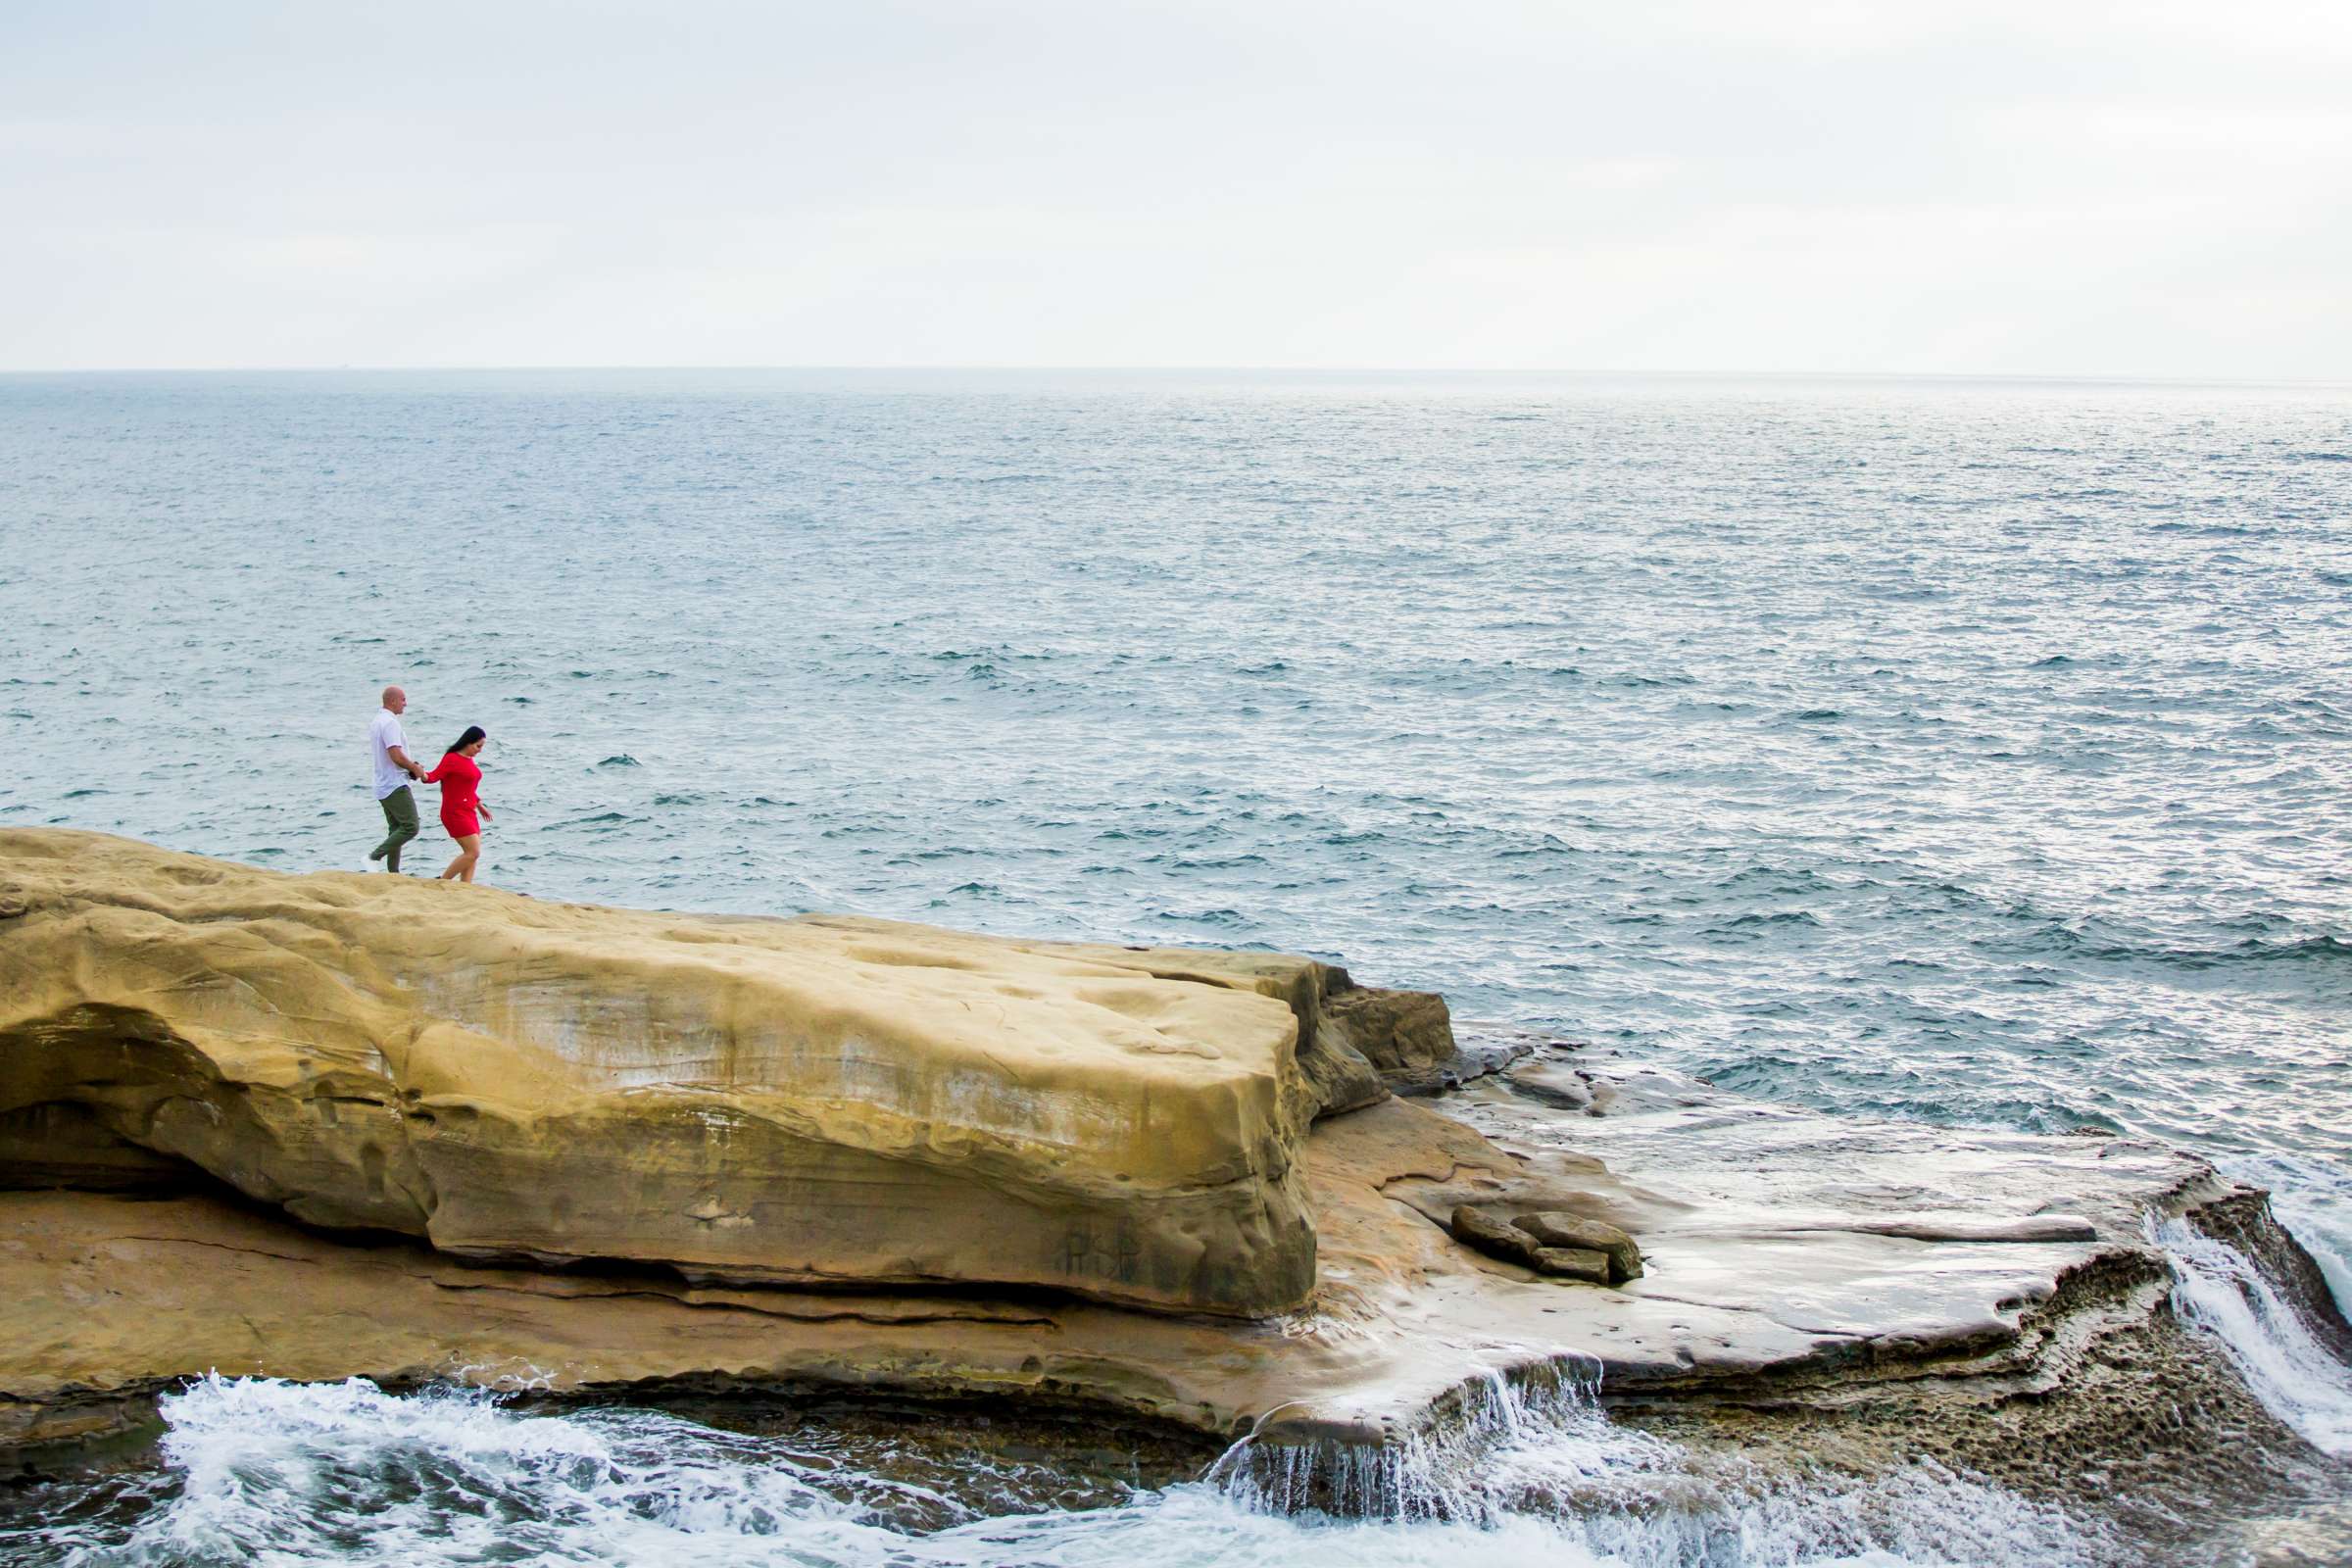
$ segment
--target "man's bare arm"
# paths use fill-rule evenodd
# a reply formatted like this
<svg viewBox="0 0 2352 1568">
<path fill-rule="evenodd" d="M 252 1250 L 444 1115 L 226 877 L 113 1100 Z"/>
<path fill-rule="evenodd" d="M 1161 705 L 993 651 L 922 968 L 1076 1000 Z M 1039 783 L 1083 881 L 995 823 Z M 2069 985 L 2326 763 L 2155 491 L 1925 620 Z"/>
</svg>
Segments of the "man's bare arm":
<svg viewBox="0 0 2352 1568">
<path fill-rule="evenodd" d="M 421 781 L 425 776 L 424 771 L 410 759 L 403 748 L 398 746 L 391 746 L 386 749 L 387 756 L 400 767 L 406 771 L 414 778 Z"/>
</svg>

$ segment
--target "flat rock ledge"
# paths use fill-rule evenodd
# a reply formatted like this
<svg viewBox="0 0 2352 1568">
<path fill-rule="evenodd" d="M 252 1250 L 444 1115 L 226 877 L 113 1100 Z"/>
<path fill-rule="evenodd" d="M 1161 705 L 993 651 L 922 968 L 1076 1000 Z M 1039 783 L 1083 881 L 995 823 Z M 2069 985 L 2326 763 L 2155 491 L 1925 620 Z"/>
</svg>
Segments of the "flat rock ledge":
<svg viewBox="0 0 2352 1568">
<path fill-rule="evenodd" d="M 2118 1480 L 2159 1447 L 2146 1415 L 2192 1385 L 2227 1406 L 2238 1450 L 2297 1444 L 2177 1322 L 2153 1221 L 2181 1216 L 2264 1259 L 2342 1350 L 2352 1340 L 2313 1268 L 2253 1193 L 2153 1144 L 1837 1120 L 1551 1049 L 1435 1102 L 1391 1097 L 1383 1074 L 1417 1084 L 1452 1045 L 1436 998 L 1358 987 L 1335 966 L 1280 956 L 1007 942 L 872 921 L 723 919 L 591 908 L 360 874 L 277 875 L 82 833 L 0 832 L 0 1451 L 83 1443 L 145 1420 L 159 1392 L 206 1372 L 599 1394 L 674 1387 L 1051 1401 L 1271 1448 L 1381 1446 L 1428 1432 L 1491 1377 L 1574 1373 L 1628 1419 L 1739 1447 L 1742 1423 L 1796 1424 L 1863 1465 L 1933 1452 L 1984 1472 L 2040 1451 L 2044 1479 L 2100 1462 Z M 1456 1240 L 1491 1219 L 1538 1242 L 1521 1262 Z M 1539 1266 L 1542 1250 L 1582 1251 L 1579 1276 Z"/>
<path fill-rule="evenodd" d="M 595 908 L 383 874 L 284 875 L 87 833 L 0 831 L 0 1162 L 17 1186 L 155 1187 L 194 1171 L 315 1228 L 405 1234 L 456 1258 L 665 1266 L 700 1284 L 1043 1288 L 1145 1309 L 1262 1316 L 1301 1306 L 1315 1286 L 1315 1234 L 1298 1157 L 1310 1122 L 1388 1093 L 1354 1037 L 1380 1051 L 1446 1032 L 1439 998 L 1357 987 L 1337 967 L 1290 956 L 1009 942 L 862 918 L 731 919 Z"/>
</svg>

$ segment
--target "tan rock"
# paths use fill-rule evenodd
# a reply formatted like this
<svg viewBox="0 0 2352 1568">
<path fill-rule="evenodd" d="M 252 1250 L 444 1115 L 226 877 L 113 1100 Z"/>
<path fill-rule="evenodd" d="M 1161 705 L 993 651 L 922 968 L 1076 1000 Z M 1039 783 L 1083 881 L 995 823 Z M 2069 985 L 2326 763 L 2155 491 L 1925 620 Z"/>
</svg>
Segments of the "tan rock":
<svg viewBox="0 0 2352 1568">
<path fill-rule="evenodd" d="M 1612 1255 L 1604 1250 L 1555 1242 L 1533 1233 L 1523 1222 L 1510 1222 L 1472 1204 L 1457 1204 L 1451 1210 L 1448 1229 L 1453 1238 L 1474 1250 L 1545 1275 L 1604 1285 L 1615 1279 Z"/>
<path fill-rule="evenodd" d="M 1532 1238 L 1474 1206 L 1465 1204 L 1452 1207 L 1447 1228 L 1456 1241 L 1479 1251 L 1532 1268 L 1538 1244 Z"/>
<path fill-rule="evenodd" d="M 1284 1474 L 1329 1463 L 1333 1445 L 1436 1441 L 1491 1374 L 1595 1373 L 1615 1418 L 1746 1461 L 1758 1446 L 1863 1470 L 1927 1458 L 2027 1487 L 2091 1472 L 2102 1496 L 2120 1480 L 2143 1491 L 2296 1441 L 2235 1385 L 2225 1354 L 2167 1308 L 2172 1282 L 2142 1230 L 2149 1212 L 2180 1213 L 2251 1250 L 2291 1246 L 2259 1203 L 2195 1162 L 2145 1144 L 1845 1122 L 1717 1096 L 1694 1124 L 1681 1101 L 1629 1093 L 1609 1122 L 1535 1109 L 1495 1083 L 1446 1102 L 1481 1128 L 1398 1100 L 1315 1124 L 1300 1160 L 1317 1217 L 1319 1284 L 1312 1306 L 1273 1322 L 1140 1311 L 1031 1292 L 699 1286 L 650 1271 L 548 1271 L 464 1262 L 411 1241 L 351 1246 L 244 1203 L 63 1192 L 0 1195 L 0 1466 L 137 1422 L 177 1379 L 212 1371 L 312 1380 L 365 1375 L 399 1387 L 429 1379 L 562 1393 L 754 1389 L 1080 1403 L 1226 1440 L 1250 1432 L 1258 1460 Z M 1469 1251 L 1444 1228 L 1452 1206 L 1602 1215 L 1642 1238 L 1651 1276 L 1615 1290 L 1569 1288 Z M 2096 1233 L 2086 1241 L 1984 1240 L 2061 1201 Z M 1967 1236 L 1929 1241 L 1871 1229 L 1898 1215 L 1924 1226 L 1967 1216 Z M 1597 1128 L 1614 1166 L 1550 1142 Z M 2216 1422 L 2178 1420 L 2183 1389 Z"/>
<path fill-rule="evenodd" d="M 89 833 L 0 831 L 0 900 L 24 911 L 0 925 L 0 1176 L 13 1185 L 133 1187 L 190 1165 L 313 1226 L 400 1232 L 470 1258 L 665 1263 L 696 1279 L 777 1283 L 1036 1286 L 1150 1308 L 1262 1316 L 1299 1305 L 1314 1284 L 1315 1238 L 1297 1154 L 1313 1117 L 1383 1093 L 1344 1029 L 1321 1027 L 1332 996 L 1376 1024 L 1383 997 L 1307 958 L 1002 941 L 874 920 L 701 917 L 549 904 L 495 890 L 355 872 L 287 876 Z"/>
<path fill-rule="evenodd" d="M 1542 1247 L 1534 1250 L 1532 1261 L 1538 1271 L 1550 1276 L 1602 1285 L 1612 1283 L 1611 1259 L 1607 1253 L 1591 1249 L 1552 1247 Z"/>
<path fill-rule="evenodd" d="M 1642 1276 L 1641 1251 L 1633 1237 L 1618 1227 L 1564 1211 L 1553 1210 L 1516 1215 L 1511 1224 L 1546 1249 L 1590 1250 L 1602 1253 L 1607 1262 L 1607 1282 L 1616 1283 Z"/>
<path fill-rule="evenodd" d="M 1417 1085 L 1435 1078 L 1455 1061 L 1458 1054 L 1447 1007 L 1442 996 L 1423 992 L 1358 992 L 1333 997 L 1328 1009 L 1331 1021 L 1344 1031 L 1355 1051 L 1386 1079 Z"/>
<path fill-rule="evenodd" d="M 1446 1227 L 1460 1244 L 1490 1256 L 1561 1279 L 1580 1279 L 1595 1286 L 1609 1284 L 1609 1254 L 1580 1246 L 1551 1246 L 1522 1228 L 1467 1203 L 1457 1203 Z"/>
<path fill-rule="evenodd" d="M 2101 1496 L 2302 1443 L 2169 1307 L 2174 1281 L 2146 1224 L 2172 1214 L 2264 1261 L 2331 1336 L 2348 1336 L 2316 1271 L 2261 1201 L 2193 1160 L 2147 1144 L 1831 1120 L 1592 1054 L 1592 1113 L 1565 1115 L 1497 1076 L 1429 1107 L 1395 1100 L 1313 1119 L 1368 1068 L 1349 1012 L 1417 1009 L 1301 958 L 995 942 L 859 920 L 756 921 L 629 914 L 357 875 L 283 878 L 86 835 L 0 833 L 0 895 L 25 910 L 0 922 L 0 1185 L 114 1189 L 0 1193 L 0 1456 L 117 1431 L 173 1380 L 206 1372 L 585 1390 L 759 1386 L 1081 1401 L 1252 1444 L 1285 1473 L 1347 1444 L 1417 1443 L 1494 1374 L 1595 1376 L 1617 1419 L 1744 1453 L 1763 1424 L 1844 1465 L 1936 1463 L 2020 1484 L 2092 1473 Z M 1516 1219 L 1605 1223 L 1640 1239 L 1648 1276 L 1578 1291 L 1527 1268 L 1594 1270 L 1603 1249 L 1548 1247 Z M 1311 1299 L 1276 1321 L 1230 1315 L 1284 1293 L 1234 1276 L 1294 1266 L 1281 1216 L 1313 1221 Z M 1135 1263 L 1045 1251 L 1038 1243 L 1085 1226 L 1136 1238 Z M 513 1265 L 540 1256 L 670 1266 L 553 1271 Z M 1508 1242 L 1526 1268 L 1465 1249 L 1454 1229 Z M 336 1238 L 319 1223 L 406 1228 L 413 1240 Z M 284 1211 L 206 1194 L 215 1175 Z M 1221 1315 L 1131 1310 L 1209 1299 Z"/>
<path fill-rule="evenodd" d="M 1416 1211 L 1384 1196 L 1396 1180 L 1506 1179 L 1509 1162 L 1469 1130 L 1415 1104 L 1395 1101 L 1316 1125 L 1302 1159 L 1321 1223 L 1321 1285 L 1312 1307 L 1273 1323 L 1128 1310 L 1059 1296 L 697 1285 L 641 1271 L 545 1270 L 457 1260 L 412 1241 L 363 1246 L 296 1226 L 258 1207 L 195 1194 L 157 1198 L 55 1191 L 0 1193 L 0 1454 L 61 1444 L 141 1419 L 158 1391 L 206 1372 L 318 1381 L 363 1375 L 397 1387 L 434 1379 L 567 1393 L 656 1384 L 888 1391 L 896 1395 L 1067 1399 L 1228 1439 L 1239 1430 L 1392 1433 L 1513 1348 L 1560 1292 L 1495 1280 Z"/>
</svg>

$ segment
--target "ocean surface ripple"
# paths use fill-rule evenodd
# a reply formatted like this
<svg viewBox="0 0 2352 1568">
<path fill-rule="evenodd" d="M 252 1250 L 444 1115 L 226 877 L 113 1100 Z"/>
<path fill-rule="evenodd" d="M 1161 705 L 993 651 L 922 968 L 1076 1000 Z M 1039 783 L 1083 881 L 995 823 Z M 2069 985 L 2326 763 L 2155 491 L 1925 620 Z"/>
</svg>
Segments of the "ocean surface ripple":
<svg viewBox="0 0 2352 1568">
<path fill-rule="evenodd" d="M 94 827 L 287 869 L 357 868 L 379 832 L 362 743 L 378 685 L 403 682 L 421 750 L 485 724 L 486 879 L 545 897 L 736 911 L 854 910 L 1018 934 L 1277 947 L 1342 957 L 1363 977 L 1446 991 L 1457 1013 L 1606 1044 L 1739 1090 L 1838 1111 L 2029 1129 L 2126 1128 L 2191 1147 L 2267 1185 L 2344 1290 L 2352 1227 L 2352 391 L 1992 383 L 727 372 L 423 373 L 0 377 L 0 824 Z M 411 869 L 436 869 L 444 848 L 429 803 Z"/>
</svg>

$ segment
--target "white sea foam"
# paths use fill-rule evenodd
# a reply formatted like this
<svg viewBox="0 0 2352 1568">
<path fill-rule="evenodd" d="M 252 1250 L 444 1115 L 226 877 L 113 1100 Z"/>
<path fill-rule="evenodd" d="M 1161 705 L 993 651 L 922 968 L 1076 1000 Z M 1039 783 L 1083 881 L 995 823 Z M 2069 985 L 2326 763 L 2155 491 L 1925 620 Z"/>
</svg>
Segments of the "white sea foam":
<svg viewBox="0 0 2352 1568">
<path fill-rule="evenodd" d="M 2103 1124 L 2304 1162 L 2309 1179 L 2274 1180 L 2278 1213 L 2352 1299 L 2352 1069 L 2339 1025 L 2352 982 L 2334 840 L 2347 723 L 2341 600 L 2351 482 L 2340 392 L 1695 383 L 1630 387 L 1468 379 L 930 380 L 663 374 L 0 378 L 0 819 L 104 828 L 292 869 L 351 864 L 381 825 L 326 717 L 407 668 L 434 724 L 487 718 L 501 761 L 488 879 L 545 897 L 763 913 L 810 906 L 1089 940 L 1317 946 L 1364 976 L 1437 988 L 1455 1005 L 1822 1110 L 2034 1129 Z M 485 656 L 431 670 L 387 609 L 451 603 L 480 601 Z M 1072 1526 L 1100 1542 L 1198 1507 L 1239 1532 L 1305 1530 L 1178 1489 Z M 172 591 L 122 613 L 123 564 Z M 713 1476 L 764 1462 L 695 1437 Z M 524 1465 L 525 1514 L 570 1494 Z M 1603 1471 L 1635 1493 L 1679 1485 L 1621 1464 Z M 312 1462 L 338 1476 L 372 1451 L 359 1442 Z M 381 549 L 409 528 L 466 551 Z M 1494 1539 L 1556 1531 L 1510 1513 Z M 626 1423 L 563 1418 L 610 1442 Z M 404 1460 L 441 1475 L 430 1439 Z M 578 606 L 606 608 L 585 645 Z"/>
<path fill-rule="evenodd" d="M 2063 1516 L 1930 1467 L 1915 1465 L 1886 1480 L 1767 1484 L 1742 1471 L 1701 1475 L 1670 1445 L 1614 1427 L 1581 1396 L 1531 1401 L 1497 1386 L 1456 1442 L 1423 1446 L 1416 1483 L 1452 1489 L 1451 1498 L 1409 1517 L 1351 1519 L 1281 1511 L 1235 1458 L 1211 1481 L 1137 1493 L 1124 1503 L 1099 1509 L 986 1516 L 906 1484 L 810 1463 L 778 1444 L 638 1409 L 522 1415 L 478 1393 L 391 1396 L 365 1382 L 314 1386 L 211 1378 L 167 1401 L 165 1452 L 177 1488 L 126 1526 L 61 1537 L 24 1561 L 63 1565 L 377 1564 L 434 1568 L 492 1562 L 822 1568 L 1238 1567 L 1277 1562 L 1297 1568 L 1460 1568 L 1478 1563 L 1610 1568 L 2074 1564 L 2096 1558 Z M 924 1533 L 903 1523 L 909 1499 L 956 1521 Z"/>
<path fill-rule="evenodd" d="M 1245 1507 L 1301 1519 L 1323 1504 L 1367 1511 L 1425 1531 L 1436 1521 L 1478 1526 L 1497 1546 L 1532 1525 L 1551 1539 L 1550 1552 L 1523 1560 L 1595 1562 L 1635 1568 L 1779 1568 L 1818 1564 L 2036 1564 L 2054 1568 L 2100 1560 L 2101 1537 L 2082 1522 L 1923 1461 L 1877 1478 L 1769 1472 L 1745 1461 L 1704 1462 L 1675 1445 L 1612 1423 L 1594 1400 L 1595 1382 L 1572 1376 L 1530 1389 L 1494 1376 L 1469 1392 L 1458 1419 L 1441 1436 L 1417 1437 L 1385 1451 L 1259 1447 L 1251 1439 L 1236 1445 L 1212 1469 L 1208 1480 Z M 1507 1553 L 1473 1560 L 1519 1561 Z"/>
<path fill-rule="evenodd" d="M 2284 1154 L 2218 1160 L 2225 1173 L 2241 1182 L 2271 1191 L 2274 1214 L 2316 1260 L 2340 1310 L 2352 1313 L 2352 1169 L 2323 1160 Z"/>
<path fill-rule="evenodd" d="M 2181 1318 L 2212 1335 L 2264 1406 L 2327 1454 L 2352 1456 L 2352 1372 L 2320 1339 L 2304 1316 L 2246 1253 L 2175 1218 L 2152 1223 L 2151 1238 L 2167 1251 L 2174 1277 L 2173 1301 Z"/>
</svg>

